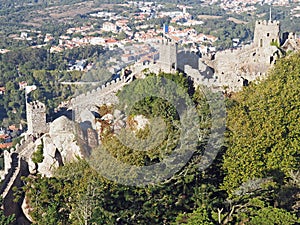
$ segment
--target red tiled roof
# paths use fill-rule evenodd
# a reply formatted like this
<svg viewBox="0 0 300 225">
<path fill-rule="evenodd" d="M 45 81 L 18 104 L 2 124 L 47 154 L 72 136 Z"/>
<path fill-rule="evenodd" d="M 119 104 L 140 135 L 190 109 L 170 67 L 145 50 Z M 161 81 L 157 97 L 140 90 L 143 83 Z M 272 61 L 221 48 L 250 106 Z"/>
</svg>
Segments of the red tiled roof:
<svg viewBox="0 0 300 225">
<path fill-rule="evenodd" d="M 106 39 L 105 42 L 108 43 L 116 43 L 118 41 L 114 39 Z"/>
<path fill-rule="evenodd" d="M 171 36 L 169 37 L 175 41 L 179 41 L 180 39 L 180 38 L 175 36 Z"/>
<path fill-rule="evenodd" d="M 5 139 L 9 136 L 6 134 L 0 134 L 0 138 L 3 139 Z"/>
<path fill-rule="evenodd" d="M 9 130 L 16 131 L 19 129 L 15 126 L 17 125 L 11 125 L 7 128 L 9 128 Z"/>
<path fill-rule="evenodd" d="M 0 149 L 8 148 L 12 147 L 12 142 L 10 143 L 6 143 L 0 144 Z"/>
</svg>

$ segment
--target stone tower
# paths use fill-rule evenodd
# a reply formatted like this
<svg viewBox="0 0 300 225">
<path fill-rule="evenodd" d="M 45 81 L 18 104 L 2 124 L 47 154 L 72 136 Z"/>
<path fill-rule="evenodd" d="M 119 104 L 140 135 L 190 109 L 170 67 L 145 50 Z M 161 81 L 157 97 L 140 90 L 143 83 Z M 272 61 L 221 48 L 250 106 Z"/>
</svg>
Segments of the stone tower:
<svg viewBox="0 0 300 225">
<path fill-rule="evenodd" d="M 279 21 L 274 21 L 268 20 L 270 21 L 262 20 L 264 21 L 261 20 L 257 21 L 256 20 L 254 35 L 254 46 L 258 48 L 263 49 L 267 48 L 270 46 L 271 42 L 278 42 L 276 43 L 280 44 L 280 26 Z"/>
<path fill-rule="evenodd" d="M 48 131 L 46 121 L 46 105 L 41 102 L 37 101 L 33 101 L 33 102 L 26 103 L 26 112 L 27 116 L 28 134 L 40 134 L 45 133 Z"/>
<path fill-rule="evenodd" d="M 171 72 L 172 69 L 177 70 L 177 43 L 175 43 L 167 39 L 165 39 L 160 43 L 159 50 L 159 62 L 162 66 L 162 69 L 166 72 Z"/>
<path fill-rule="evenodd" d="M 256 22 L 254 34 L 254 39 L 253 46 L 256 50 L 256 55 L 253 55 L 253 59 L 265 65 L 264 68 L 260 68 L 259 71 L 261 71 L 266 72 L 268 65 L 274 64 L 278 57 L 278 50 L 276 46 L 270 44 L 276 42 L 279 46 L 280 44 L 280 25 L 279 21 L 275 21 L 269 20 L 270 21 L 262 20 L 256 21 Z"/>
</svg>

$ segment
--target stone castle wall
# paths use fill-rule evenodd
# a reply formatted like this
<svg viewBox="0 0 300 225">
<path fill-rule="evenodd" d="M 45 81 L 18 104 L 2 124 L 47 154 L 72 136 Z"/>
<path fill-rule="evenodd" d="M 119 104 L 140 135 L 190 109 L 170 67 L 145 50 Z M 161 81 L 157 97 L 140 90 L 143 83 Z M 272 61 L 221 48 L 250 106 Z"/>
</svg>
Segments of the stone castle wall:
<svg viewBox="0 0 300 225">
<path fill-rule="evenodd" d="M 233 49 L 217 52 L 213 64 L 216 72 L 222 74 L 230 72 L 242 73 L 243 72 L 251 73 L 266 72 L 270 66 L 274 64 L 278 56 L 278 51 L 277 47 L 272 45 L 271 42 L 277 41 L 277 43 L 280 43 L 279 36 L 280 29 L 278 21 L 257 21 L 255 26 L 254 39 L 253 43 L 249 45 L 244 46 L 238 49 Z"/>
<path fill-rule="evenodd" d="M 247 71 L 242 71 L 243 64 L 248 64 L 254 62 L 252 57 L 256 54 L 256 49 L 254 48 L 250 45 L 237 49 L 227 50 L 218 52 L 215 54 L 215 58 L 212 63 L 216 73 L 224 74 L 230 72 L 245 72 Z"/>
<path fill-rule="evenodd" d="M 182 71 L 184 71 L 184 66 L 186 65 L 190 65 L 191 67 L 195 69 L 199 68 L 199 56 L 194 53 L 195 52 L 185 51 L 181 51 L 177 53 L 177 68 Z"/>
<path fill-rule="evenodd" d="M 81 116 L 83 112 L 89 111 L 93 111 L 97 109 L 96 106 L 109 103 L 113 104 L 117 104 L 118 103 L 118 99 L 116 95 L 116 93 L 120 88 L 126 84 L 125 82 L 125 78 L 117 78 L 117 79 L 107 83 L 96 89 L 94 89 L 78 96 L 72 99 L 71 100 L 71 107 L 73 111 L 73 120 L 77 122 L 83 122 Z"/>
<path fill-rule="evenodd" d="M 23 186 L 24 183 L 21 178 L 23 176 L 28 176 L 27 169 L 27 162 L 23 160 L 19 157 L 18 153 L 13 152 L 10 155 L 12 159 L 11 166 L 8 173 L 2 183 L 1 189 L 1 193 L 3 200 L 3 211 L 6 216 L 14 214 L 17 219 L 17 222 L 13 224 L 19 224 L 18 221 L 21 216 L 23 221 L 22 224 L 29 224 L 27 220 L 23 216 L 22 210 L 20 206 L 23 199 L 22 196 L 18 202 L 13 201 L 15 200 L 15 199 L 13 187 L 18 187 L 18 189 L 22 186 Z"/>
<path fill-rule="evenodd" d="M 245 86 L 248 82 L 252 82 L 260 78 L 262 79 L 266 77 L 266 73 L 242 73 L 238 74 L 234 73 L 220 74 L 215 73 L 213 77 L 212 78 L 208 78 L 202 74 L 199 70 L 195 69 L 188 65 L 186 65 L 185 68 L 185 72 L 194 82 L 196 86 L 200 85 L 204 85 L 212 88 L 216 90 L 222 90 L 226 89 L 226 90 L 235 92 L 241 90 L 243 86 Z"/>
<path fill-rule="evenodd" d="M 193 52 L 187 51 L 178 51 L 177 48 L 172 50 L 172 52 L 165 50 L 174 45 L 168 42 L 164 42 L 159 45 L 161 45 L 159 55 L 161 55 L 157 64 L 150 64 L 146 66 L 153 72 L 156 72 L 160 70 L 164 72 L 171 72 L 168 67 L 172 67 L 170 60 L 170 54 L 173 55 L 176 50 L 176 62 L 177 68 L 187 74 L 192 79 L 193 79 L 196 85 L 204 85 L 218 89 L 225 87 L 232 91 L 239 91 L 246 83 L 251 81 L 260 76 L 260 71 L 265 72 L 269 67 L 270 63 L 261 62 L 265 59 L 264 54 L 258 53 L 258 48 L 254 47 L 253 44 L 244 46 L 239 49 L 226 50 L 216 53 L 215 58 L 207 63 L 207 60 L 201 59 L 198 55 Z M 212 65 L 210 67 L 206 64 Z"/>
</svg>

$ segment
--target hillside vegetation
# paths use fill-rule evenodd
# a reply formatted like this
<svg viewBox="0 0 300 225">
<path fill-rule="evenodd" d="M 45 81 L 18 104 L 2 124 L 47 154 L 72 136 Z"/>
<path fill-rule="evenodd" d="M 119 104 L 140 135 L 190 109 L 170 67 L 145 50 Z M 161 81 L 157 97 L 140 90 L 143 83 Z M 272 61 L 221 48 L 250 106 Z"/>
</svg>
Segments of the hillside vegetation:
<svg viewBox="0 0 300 225">
<path fill-rule="evenodd" d="M 270 176 L 286 178 L 290 177 L 292 171 L 296 171 L 300 166 L 299 158 L 300 142 L 300 98 L 299 94 L 300 88 L 300 53 L 282 59 L 271 72 L 267 80 L 257 85 L 253 85 L 242 92 L 236 95 L 229 108 L 228 115 L 229 147 L 226 153 L 223 167 L 227 173 L 224 184 L 224 188 L 229 191 L 237 187 L 247 180 L 257 177 L 266 177 Z"/>
<path fill-rule="evenodd" d="M 182 170 L 175 174 L 169 179 L 157 184 L 150 184 L 143 187 L 135 187 L 123 185 L 108 180 L 95 171 L 84 159 L 65 165 L 58 170 L 55 178 L 37 177 L 27 178 L 24 189 L 27 193 L 29 204 L 33 209 L 31 216 L 37 224 L 187 224 L 191 225 L 195 224 L 226 224 L 271 225 L 277 224 L 288 225 L 295 225 L 299 223 L 300 187 L 300 160 L 299 156 L 300 140 L 300 99 L 299 95 L 300 79 L 300 54 L 296 53 L 280 60 L 271 72 L 268 78 L 258 84 L 252 84 L 239 93 L 235 94 L 231 99 L 227 99 L 227 122 L 226 145 L 220 151 L 213 164 L 205 172 L 199 172 L 198 165 L 205 142 L 200 142 L 192 158 Z M 163 149 L 156 149 L 152 158 L 144 154 L 136 155 L 127 148 L 122 148 L 119 143 L 108 135 L 104 141 L 109 153 L 123 161 L 138 165 L 150 164 L 161 160 Z M 143 112 L 148 116 L 153 112 L 159 114 L 169 123 L 173 117 L 176 121 L 176 113 L 165 102 L 155 98 L 148 98 L 139 105 L 135 105 L 134 113 L 139 114 Z M 169 75 L 161 75 L 173 80 L 184 87 L 186 91 L 190 93 L 200 115 L 209 113 L 202 102 L 204 97 L 197 89 L 194 93 L 188 89 L 187 82 L 183 76 L 177 74 L 173 77 Z M 177 130 L 170 125 L 169 129 L 175 142 Z M 147 86 L 136 85 L 135 91 L 147 91 Z M 166 109 L 169 114 L 163 115 L 163 111 L 158 109 Z M 163 142 L 162 147 L 166 148 Z"/>
<path fill-rule="evenodd" d="M 207 191 L 208 199 L 200 203 L 198 208 L 192 213 L 179 215 L 176 220 L 178 224 L 203 224 L 207 225 L 218 224 L 272 225 L 277 224 L 291 225 L 299 223 L 300 210 L 300 157 L 299 153 L 300 147 L 300 99 L 299 95 L 300 85 L 300 52 L 280 60 L 272 70 L 266 80 L 259 83 L 251 85 L 239 93 L 235 94 L 233 98 L 228 100 L 227 137 L 227 147 L 222 159 L 220 171 L 223 176 L 223 181 L 219 180 L 216 186 L 216 190 L 225 190 L 226 194 L 221 192 L 216 196 L 216 192 Z"/>
</svg>

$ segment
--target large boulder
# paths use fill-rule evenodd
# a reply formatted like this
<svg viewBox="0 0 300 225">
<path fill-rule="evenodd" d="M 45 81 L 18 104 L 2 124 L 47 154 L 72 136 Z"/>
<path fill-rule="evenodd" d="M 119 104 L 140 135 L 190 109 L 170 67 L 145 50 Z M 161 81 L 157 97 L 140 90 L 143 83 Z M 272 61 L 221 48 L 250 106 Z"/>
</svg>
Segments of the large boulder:
<svg viewBox="0 0 300 225">
<path fill-rule="evenodd" d="M 83 157 L 82 152 L 80 146 L 83 146 L 83 144 L 78 142 L 78 137 L 82 136 L 80 130 L 76 129 L 75 123 L 63 115 L 52 122 L 50 125 L 49 133 L 45 134 L 34 142 L 34 150 L 31 154 L 31 156 L 28 161 L 29 172 L 32 174 L 39 173 L 45 176 L 49 177 L 53 176 L 53 171 L 60 166 L 66 163 L 77 159 L 77 157 Z M 32 161 L 32 154 L 37 150 L 39 145 L 43 145 L 43 162 L 36 164 Z"/>
<path fill-rule="evenodd" d="M 44 158 L 42 163 L 39 163 L 37 168 L 39 173 L 43 174 L 48 177 L 51 177 L 53 168 L 57 168 L 59 166 L 59 162 L 56 156 L 57 147 L 54 145 L 51 138 L 47 135 L 46 135 L 42 137 L 43 147 L 43 154 Z"/>
<path fill-rule="evenodd" d="M 95 118 L 94 114 L 90 111 L 86 109 L 82 111 L 80 115 L 80 118 L 81 122 L 89 122 L 90 126 L 94 129 L 95 129 Z"/>
<path fill-rule="evenodd" d="M 75 123 L 64 116 L 62 116 L 54 120 L 50 125 L 50 127 L 49 134 L 52 142 L 61 155 L 63 163 L 71 161 L 77 157 L 77 156 L 81 157 L 83 156 L 79 146 L 77 144 L 77 135 L 76 127 Z"/>
</svg>

